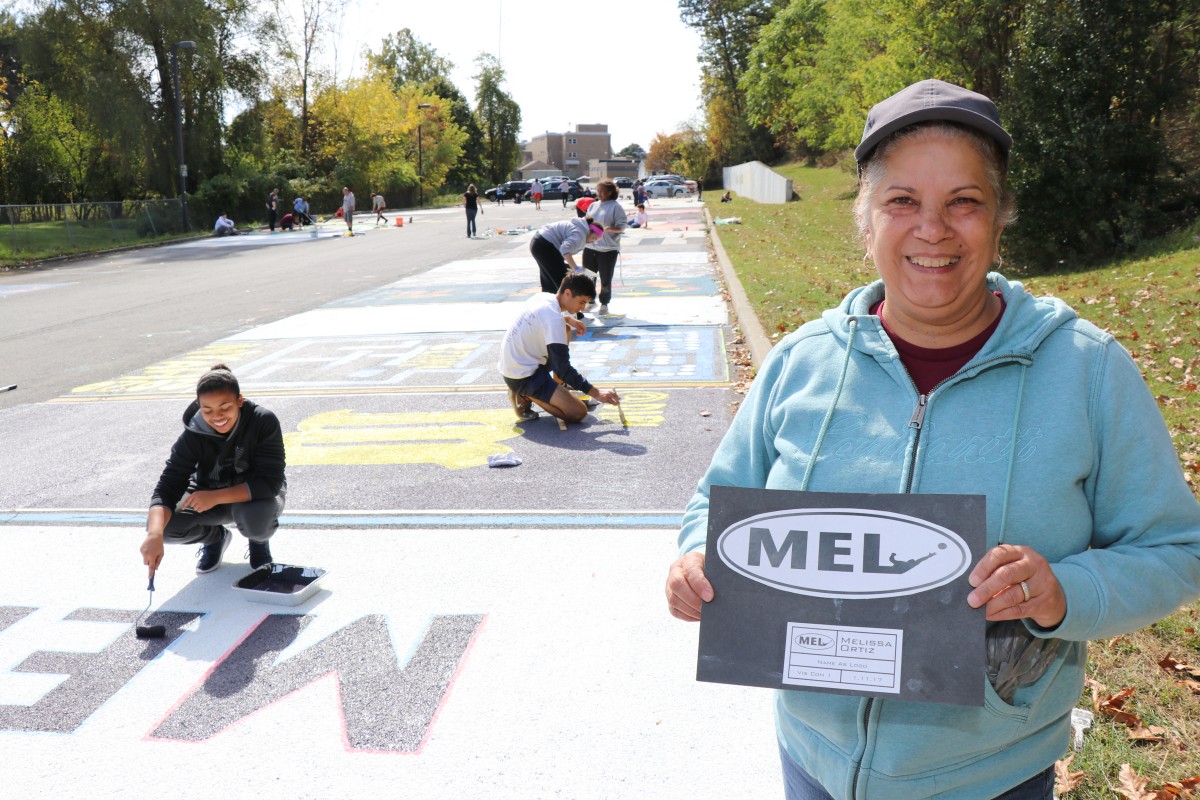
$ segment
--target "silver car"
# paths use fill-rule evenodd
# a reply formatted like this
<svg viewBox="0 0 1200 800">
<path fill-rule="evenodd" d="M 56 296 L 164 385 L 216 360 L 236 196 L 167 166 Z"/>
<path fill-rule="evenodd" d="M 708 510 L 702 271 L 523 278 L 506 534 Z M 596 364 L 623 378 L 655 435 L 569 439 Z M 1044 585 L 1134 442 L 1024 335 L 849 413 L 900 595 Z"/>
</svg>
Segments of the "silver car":
<svg viewBox="0 0 1200 800">
<path fill-rule="evenodd" d="M 657 198 L 661 197 L 672 198 L 678 195 L 688 195 L 692 192 L 686 185 L 667 180 L 653 180 L 644 184 L 644 189 L 648 197 L 653 198 Z"/>
</svg>

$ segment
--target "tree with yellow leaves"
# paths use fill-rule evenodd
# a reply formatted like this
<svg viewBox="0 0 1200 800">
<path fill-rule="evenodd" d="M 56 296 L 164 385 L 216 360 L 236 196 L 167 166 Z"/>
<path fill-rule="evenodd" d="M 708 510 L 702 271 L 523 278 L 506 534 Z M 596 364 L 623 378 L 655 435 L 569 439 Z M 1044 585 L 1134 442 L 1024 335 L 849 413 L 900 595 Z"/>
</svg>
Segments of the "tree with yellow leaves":
<svg viewBox="0 0 1200 800">
<path fill-rule="evenodd" d="M 416 86 L 393 87 L 384 76 L 373 74 L 322 91 L 314 101 L 311 111 L 315 133 L 313 148 L 321 171 L 331 174 L 337 183 L 369 190 L 387 187 L 418 187 L 418 175 L 423 176 L 423 188 L 430 191 L 438 189 L 461 154 L 466 134 L 450 120 L 448 104 L 442 98 L 424 93 Z"/>
</svg>

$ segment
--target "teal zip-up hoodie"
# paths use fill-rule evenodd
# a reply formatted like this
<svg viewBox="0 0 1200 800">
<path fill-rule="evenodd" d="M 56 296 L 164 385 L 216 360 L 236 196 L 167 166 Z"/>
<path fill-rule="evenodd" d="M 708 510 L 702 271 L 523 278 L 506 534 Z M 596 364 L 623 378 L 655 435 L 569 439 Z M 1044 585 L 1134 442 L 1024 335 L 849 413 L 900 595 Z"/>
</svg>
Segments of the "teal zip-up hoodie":
<svg viewBox="0 0 1200 800">
<path fill-rule="evenodd" d="M 1051 631 L 1025 620 L 1034 635 L 1063 639 L 1057 659 L 1038 681 L 1017 691 L 1010 705 L 998 697 L 982 673 L 986 705 L 977 708 L 787 690 L 777 693 L 777 736 L 790 755 L 839 799 L 993 798 L 1051 765 L 1068 746 L 1070 713 L 1082 691 L 1087 641 L 1143 628 L 1200 595 L 1200 508 L 1185 482 L 1165 423 L 1132 358 L 1110 335 L 1084 321 L 1059 299 L 1031 297 L 1020 284 L 990 273 L 989 288 L 1001 292 L 1007 307 L 993 336 L 966 366 L 922 398 L 870 307 L 884 298 L 882 281 L 854 290 L 842 303 L 783 339 L 769 355 L 686 510 L 680 537 L 681 553 L 704 548 L 710 485 L 838 492 L 986 494 L 988 547 L 1004 542 L 1032 547 L 1047 558 L 1067 597 L 1067 616 Z"/>
</svg>

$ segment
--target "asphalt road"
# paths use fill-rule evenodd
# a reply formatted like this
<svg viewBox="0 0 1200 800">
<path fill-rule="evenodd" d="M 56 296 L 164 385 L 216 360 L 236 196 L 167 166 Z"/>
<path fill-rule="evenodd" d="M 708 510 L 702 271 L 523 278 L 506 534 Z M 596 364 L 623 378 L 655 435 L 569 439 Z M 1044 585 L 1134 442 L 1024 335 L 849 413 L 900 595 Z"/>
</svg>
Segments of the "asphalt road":
<svg viewBox="0 0 1200 800">
<path fill-rule="evenodd" d="M 381 286 L 453 259 L 473 258 L 506 245 L 502 240 L 467 239 L 461 210 L 417 213 L 403 229 L 374 229 L 366 214 L 358 214 L 357 229 L 364 234 L 351 240 L 332 236 L 301 242 L 302 233 L 276 233 L 276 237 L 293 237 L 293 243 L 213 247 L 165 246 L 118 252 L 0 273 L 0 387 L 17 384 L 17 390 L 0 394 L 0 409 L 49 400 L 78 386 L 125 373 L 167 357 L 197 348 L 228 335 L 303 311 L 356 292 Z M 530 205 L 488 208 L 479 225 L 537 224 L 538 219 Z"/>
</svg>

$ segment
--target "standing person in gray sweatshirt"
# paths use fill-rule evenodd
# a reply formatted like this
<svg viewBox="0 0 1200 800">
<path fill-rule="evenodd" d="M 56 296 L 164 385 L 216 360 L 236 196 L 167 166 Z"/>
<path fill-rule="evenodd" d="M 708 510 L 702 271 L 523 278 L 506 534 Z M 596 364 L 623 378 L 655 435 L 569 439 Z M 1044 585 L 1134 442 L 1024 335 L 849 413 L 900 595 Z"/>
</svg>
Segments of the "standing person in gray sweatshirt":
<svg viewBox="0 0 1200 800">
<path fill-rule="evenodd" d="M 569 269 L 573 271 L 578 269 L 573 256 L 582 250 L 587 243 L 595 241 L 603 232 L 601 228 L 582 218 L 577 217 L 546 224 L 534 236 L 529 249 L 539 267 L 541 291 L 553 294 L 557 292 Z"/>
<path fill-rule="evenodd" d="M 618 199 L 619 191 L 611 179 L 603 179 L 596 184 L 598 201 L 589 206 L 587 214 L 589 220 L 603 229 L 603 236 L 585 247 L 583 254 L 583 267 L 600 275 L 599 315 L 609 314 L 608 306 L 612 296 L 612 281 L 620 251 L 620 237 L 627 226 L 626 214 Z"/>
</svg>

